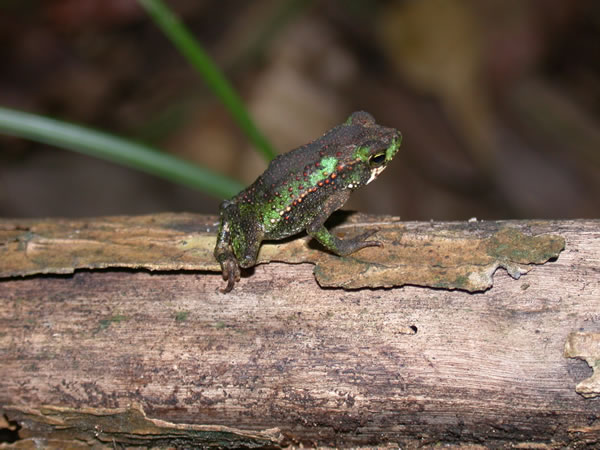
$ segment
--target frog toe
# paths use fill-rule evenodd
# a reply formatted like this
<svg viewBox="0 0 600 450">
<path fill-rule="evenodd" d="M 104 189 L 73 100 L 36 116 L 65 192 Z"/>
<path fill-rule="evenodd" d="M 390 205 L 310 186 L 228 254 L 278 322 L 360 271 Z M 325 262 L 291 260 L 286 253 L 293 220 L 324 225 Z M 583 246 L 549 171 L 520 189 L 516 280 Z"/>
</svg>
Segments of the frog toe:
<svg viewBox="0 0 600 450">
<path fill-rule="evenodd" d="M 233 277 L 232 277 L 227 280 L 227 285 L 225 288 L 221 289 L 220 290 L 221 293 L 225 294 L 231 291 L 233 288 L 235 284 L 235 281 Z"/>
<path fill-rule="evenodd" d="M 350 254 L 367 247 L 383 247 L 383 242 L 376 240 L 366 240 L 378 231 L 378 229 L 372 229 L 354 237 L 354 238 L 343 241 L 343 251 L 344 255 Z"/>
<path fill-rule="evenodd" d="M 360 248 L 371 247 L 382 247 L 384 246 L 382 242 L 380 241 L 364 241 L 362 247 Z"/>
<path fill-rule="evenodd" d="M 354 242 L 353 243 L 354 245 L 350 247 L 351 249 L 351 253 L 355 252 L 361 249 L 368 247 L 383 247 L 383 243 L 377 240 L 367 241 L 361 239 Z"/>
<path fill-rule="evenodd" d="M 364 240 L 371 236 L 375 234 L 379 231 L 379 228 L 373 228 L 371 229 L 366 231 L 355 237 L 354 239 L 359 240 Z M 377 241 L 369 241 L 372 242 L 379 242 Z"/>
<path fill-rule="evenodd" d="M 227 286 L 223 289 L 219 290 L 223 293 L 229 293 L 233 288 L 236 282 L 240 281 L 240 269 L 237 263 L 234 259 L 228 259 L 222 263 L 222 275 L 224 280 L 227 281 Z"/>
</svg>

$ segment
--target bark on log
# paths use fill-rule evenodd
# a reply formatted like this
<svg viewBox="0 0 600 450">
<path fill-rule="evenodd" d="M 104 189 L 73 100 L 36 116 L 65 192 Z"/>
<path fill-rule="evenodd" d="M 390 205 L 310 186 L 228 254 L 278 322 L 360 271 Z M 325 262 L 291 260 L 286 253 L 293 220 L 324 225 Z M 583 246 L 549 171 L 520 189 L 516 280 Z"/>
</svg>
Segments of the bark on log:
<svg viewBox="0 0 600 450">
<path fill-rule="evenodd" d="M 217 292 L 223 283 L 211 260 L 203 271 L 177 270 L 198 267 L 188 254 L 169 253 L 182 236 L 165 233 L 152 244 L 175 265 L 164 264 L 148 249 L 144 265 L 132 260 L 100 264 L 98 242 L 80 238 L 67 266 L 57 254 L 53 268 L 44 270 L 48 255 L 36 261 L 46 246 L 60 253 L 59 241 L 74 246 L 74 237 L 23 241 L 24 234 L 40 236 L 43 226 L 73 231 L 72 221 L 0 221 L 0 304 L 0 417 L 0 442 L 19 438 L 12 446 L 80 447 L 125 445 L 257 447 L 296 444 L 342 446 L 397 444 L 412 447 L 442 443 L 553 447 L 599 445 L 600 438 L 600 221 L 534 221 L 462 224 L 402 224 L 386 218 L 374 218 L 379 224 L 389 221 L 384 248 L 401 249 L 410 243 L 411 252 L 419 252 L 417 241 L 429 245 L 443 235 L 449 246 L 439 247 L 427 270 L 442 266 L 443 256 L 459 233 L 463 243 L 478 241 L 478 245 L 460 247 L 465 260 L 482 249 L 489 256 L 492 241 L 497 262 L 479 262 L 494 274 L 493 286 L 482 292 L 413 286 L 350 290 L 320 287 L 312 273 L 312 264 L 271 263 L 260 265 L 227 296 Z M 506 229 L 510 229 L 509 240 L 528 247 L 549 234 L 564 237 L 565 247 L 557 260 L 546 263 L 513 248 L 506 254 Z M 205 239 L 184 241 L 205 256 L 204 244 L 214 242 L 214 217 L 193 217 L 195 225 L 208 224 Z M 304 261 L 297 239 L 284 244 L 295 250 L 282 260 Z M 376 274 L 384 285 L 407 283 L 390 278 L 390 266 Z M 469 275 L 454 276 L 448 286 L 469 289 Z M 408 283 L 436 286 L 440 272 L 431 272 L 431 284 L 417 276 Z M 371 273 L 362 261 L 361 283 L 372 283 Z M 119 241 L 118 249 L 139 248 L 130 240 Z M 70 274 L 43 274 L 39 272 L 66 272 L 71 268 L 92 267 Z M 161 269 L 157 272 L 114 267 Z M 518 281 L 497 267 L 506 267 Z M 265 246 L 267 254 L 281 248 Z M 338 263 L 334 256 L 323 267 Z M 311 254 L 325 253 L 315 247 Z"/>
</svg>

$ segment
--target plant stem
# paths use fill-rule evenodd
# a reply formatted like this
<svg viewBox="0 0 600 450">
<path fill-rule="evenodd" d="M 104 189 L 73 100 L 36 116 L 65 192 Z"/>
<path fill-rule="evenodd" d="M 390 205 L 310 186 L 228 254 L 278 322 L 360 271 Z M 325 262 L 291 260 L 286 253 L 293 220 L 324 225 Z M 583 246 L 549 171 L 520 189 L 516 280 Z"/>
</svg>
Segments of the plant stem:
<svg viewBox="0 0 600 450">
<path fill-rule="evenodd" d="M 212 91 L 218 96 L 242 129 L 253 143 L 263 154 L 267 160 L 273 159 L 276 155 L 270 144 L 258 129 L 251 118 L 242 101 L 231 85 L 223 75 L 211 58 L 192 35 L 170 9 L 166 6 L 162 0 L 138 0 L 152 18 L 179 51 L 201 75 Z"/>
</svg>

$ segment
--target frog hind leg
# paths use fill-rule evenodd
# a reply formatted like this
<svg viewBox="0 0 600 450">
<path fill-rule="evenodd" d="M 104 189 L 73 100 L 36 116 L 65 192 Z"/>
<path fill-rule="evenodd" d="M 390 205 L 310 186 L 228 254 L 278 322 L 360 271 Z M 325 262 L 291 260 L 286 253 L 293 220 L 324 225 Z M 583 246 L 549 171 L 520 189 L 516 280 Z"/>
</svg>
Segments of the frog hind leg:
<svg viewBox="0 0 600 450">
<path fill-rule="evenodd" d="M 227 282 L 227 286 L 220 292 L 226 293 L 232 290 L 236 282 L 240 280 L 241 273 L 240 268 L 248 268 L 255 265 L 259 248 L 264 236 L 264 232 L 251 220 L 244 220 L 239 213 L 238 207 L 235 203 L 231 202 L 227 204 L 224 203 L 221 209 L 221 224 L 218 235 L 214 255 L 221 266 L 223 277 Z"/>
<path fill-rule="evenodd" d="M 352 238 L 343 240 L 333 235 L 329 231 L 324 225 L 324 223 L 334 211 L 343 206 L 349 197 L 351 191 L 343 190 L 337 194 L 328 198 L 325 202 L 319 213 L 315 218 L 308 226 L 306 230 L 309 235 L 314 238 L 330 251 L 340 256 L 345 256 L 355 252 L 363 248 L 377 246 L 381 247 L 384 245 L 379 241 L 370 241 L 366 239 L 378 231 L 377 227 Z"/>
</svg>

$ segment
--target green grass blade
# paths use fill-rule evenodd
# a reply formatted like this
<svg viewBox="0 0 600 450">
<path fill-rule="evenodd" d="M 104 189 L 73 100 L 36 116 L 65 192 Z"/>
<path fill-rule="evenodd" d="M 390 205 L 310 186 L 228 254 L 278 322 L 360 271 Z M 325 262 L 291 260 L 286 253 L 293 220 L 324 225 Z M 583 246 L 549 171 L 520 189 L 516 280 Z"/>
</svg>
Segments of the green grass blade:
<svg viewBox="0 0 600 450">
<path fill-rule="evenodd" d="M 105 133 L 70 123 L 15 110 L 0 107 L 0 133 L 25 138 L 75 151 L 128 166 L 222 198 L 229 198 L 238 193 L 243 187 L 240 183 L 147 146 Z"/>
<path fill-rule="evenodd" d="M 152 18 L 179 51 L 200 73 L 210 88 L 220 99 L 252 142 L 263 154 L 269 160 L 273 159 L 276 155 L 270 144 L 254 124 L 242 101 L 230 84 L 210 57 L 181 22 L 161 0 L 138 0 Z"/>
</svg>

